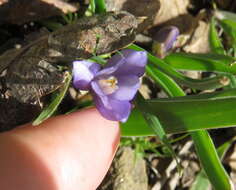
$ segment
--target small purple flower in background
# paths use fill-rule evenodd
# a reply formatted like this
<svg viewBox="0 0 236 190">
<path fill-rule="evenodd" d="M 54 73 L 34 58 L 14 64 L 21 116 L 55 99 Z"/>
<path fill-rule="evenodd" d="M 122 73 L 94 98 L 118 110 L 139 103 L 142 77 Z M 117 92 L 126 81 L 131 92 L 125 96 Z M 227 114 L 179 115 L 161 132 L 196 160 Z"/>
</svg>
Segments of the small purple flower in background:
<svg viewBox="0 0 236 190">
<path fill-rule="evenodd" d="M 179 30 L 177 27 L 173 26 L 166 26 L 168 27 L 161 28 L 153 37 L 154 41 L 153 46 L 153 50 L 154 54 L 155 54 L 159 57 L 163 58 L 166 54 L 173 46 L 175 42 L 176 41 L 179 34 Z"/>
<path fill-rule="evenodd" d="M 144 51 L 136 51 L 127 49 L 122 51 L 109 59 L 105 67 L 102 69 L 100 65 L 96 63 L 84 60 L 80 61 L 73 61 L 73 83 L 74 87 L 80 90 L 89 90 L 92 94 L 97 108 L 102 115 L 107 119 L 111 120 L 124 122 L 128 119 L 131 109 L 131 104 L 130 102 L 134 97 L 138 90 L 140 86 L 139 78 L 144 74 L 145 70 L 145 66 L 147 63 L 147 53 Z"/>
</svg>

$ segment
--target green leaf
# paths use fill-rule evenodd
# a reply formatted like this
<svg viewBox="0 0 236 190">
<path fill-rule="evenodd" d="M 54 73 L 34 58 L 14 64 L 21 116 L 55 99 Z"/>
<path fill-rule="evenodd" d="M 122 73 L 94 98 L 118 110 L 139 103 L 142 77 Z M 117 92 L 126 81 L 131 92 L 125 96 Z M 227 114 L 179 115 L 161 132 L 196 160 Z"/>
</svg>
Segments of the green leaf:
<svg viewBox="0 0 236 190">
<path fill-rule="evenodd" d="M 48 29 L 52 31 L 58 30 L 59 28 L 63 27 L 63 23 L 62 25 L 61 23 L 49 20 L 42 20 L 44 21 L 40 21 L 39 23 L 46 27 Z"/>
<path fill-rule="evenodd" d="M 208 89 L 213 89 L 220 88 L 229 84 L 229 80 L 227 77 L 219 76 L 209 78 L 198 80 L 199 79 L 194 79 L 187 77 L 182 74 L 178 72 L 169 65 L 162 60 L 148 53 L 148 60 L 157 68 L 167 75 L 172 78 L 179 83 L 195 89 L 205 90 Z M 139 51 L 145 51 L 145 50 L 136 45 L 133 44 L 128 47 L 128 48 L 133 49 Z M 227 82 L 222 82 L 225 81 Z M 227 81 L 228 79 L 228 83 Z"/>
<path fill-rule="evenodd" d="M 230 89 L 223 91 L 212 93 L 188 96 L 169 98 L 160 99 L 156 100 L 150 100 L 146 101 L 147 105 L 151 105 L 151 109 L 147 108 L 148 113 L 150 111 L 155 112 L 163 126 L 165 127 L 165 131 L 170 134 L 175 133 L 195 131 L 201 129 L 205 129 L 222 128 L 236 125 L 235 114 L 236 114 L 236 110 L 232 109 L 236 104 L 236 89 Z M 136 108 L 134 108 L 127 122 L 121 125 L 122 136 L 143 136 L 154 135 L 153 131 L 149 129 L 148 125 L 142 117 L 142 113 Z"/>
<path fill-rule="evenodd" d="M 218 156 L 213 143 L 208 133 L 204 133 L 206 132 L 204 131 L 199 132 L 192 135 L 194 142 L 196 150 L 199 156 L 202 166 L 203 164 L 204 171 L 205 171 L 215 190 L 233 190 L 234 188 L 231 181 L 230 180 L 228 175 L 221 164 Z"/>
<path fill-rule="evenodd" d="M 236 89 L 226 89 L 226 90 L 211 92 L 213 93 L 206 93 L 194 95 L 183 96 L 183 95 L 179 97 L 166 98 L 158 99 L 161 101 L 168 101 L 170 100 L 175 101 L 179 101 L 184 100 L 182 101 L 188 100 L 192 101 L 197 100 L 212 100 L 222 98 L 234 98 L 236 95 Z"/>
<path fill-rule="evenodd" d="M 213 18 L 212 17 L 210 24 L 209 38 L 209 42 L 211 49 L 212 52 L 215 53 L 221 54 L 225 54 L 224 48 L 219 37 L 217 32 L 216 27 L 215 19 Z"/>
<path fill-rule="evenodd" d="M 193 183 L 190 189 L 191 190 L 209 190 L 210 186 L 210 182 L 205 173 L 204 170 L 201 170 L 197 175 L 194 182 Z"/>
<path fill-rule="evenodd" d="M 190 133 L 194 141 L 195 146 L 201 151 L 197 151 L 199 157 L 201 161 L 204 160 L 202 163 L 203 168 L 205 168 L 206 173 L 211 181 L 211 183 L 214 187 L 214 188 L 218 190 L 219 188 L 223 187 L 223 189 L 227 189 L 231 187 L 230 184 L 230 180 L 216 154 L 215 153 L 215 148 L 212 142 L 210 137 L 208 135 L 207 131 L 203 130 L 199 130 L 199 131 L 192 132 Z M 166 117 L 162 118 L 165 119 L 168 123 L 168 120 L 178 120 L 180 119 L 181 121 L 180 123 L 186 126 L 185 123 L 183 123 L 178 114 L 178 110 L 177 109 L 179 108 L 184 109 L 181 111 L 186 111 L 185 108 L 181 108 L 182 104 L 178 104 L 180 105 L 175 105 L 176 107 L 176 112 L 172 114 L 172 112 L 167 112 L 169 111 L 163 113 Z M 157 109 L 162 109 L 164 110 L 166 108 L 164 104 L 160 107 L 152 105 L 154 110 Z M 215 117 L 217 116 L 217 110 L 216 112 L 212 110 L 211 109 L 211 113 L 214 112 L 214 114 L 212 114 L 208 115 L 208 116 Z M 197 112 L 193 112 L 191 116 L 200 115 L 199 109 L 195 111 Z M 205 117 L 206 121 L 204 122 L 208 122 L 207 116 L 207 114 L 201 116 L 197 119 L 198 120 Z M 176 95 L 183 96 L 184 92 L 180 89 Z M 216 106 L 220 104 L 215 104 L 215 106 L 216 110 L 223 107 L 221 107 L 222 103 L 225 104 L 222 101 L 219 107 Z M 217 122 L 212 125 L 216 126 L 222 122 L 219 118 Z M 183 116 L 187 113 L 186 112 L 182 114 L 183 119 L 188 118 L 188 116 L 187 115 Z M 137 46 L 136 46 L 131 47 L 137 50 L 143 50 Z M 192 108 L 189 108 L 189 110 L 193 111 L 193 107 L 195 109 L 197 105 L 192 105 Z M 146 112 L 149 112 L 149 106 L 143 106 L 147 109 Z M 191 124 L 195 124 L 193 120 L 192 123 L 188 122 L 189 126 L 191 126 Z M 165 127 L 168 127 L 161 121 L 162 125 Z M 176 123 L 173 123 L 172 127 L 174 127 Z M 220 111 L 223 113 L 224 108 Z M 157 114 L 158 118 L 160 119 L 159 114 Z M 204 106 L 200 106 L 202 110 Z M 170 88 L 169 91 L 172 91 L 172 88 Z M 204 101 L 209 102 L 207 101 L 210 101 L 205 99 Z M 170 93 L 174 95 L 175 92 Z M 227 114 L 229 113 L 225 113 L 225 117 Z M 169 126 L 170 128 L 168 129 L 171 129 L 171 125 Z M 210 148 L 208 148 L 208 145 L 210 145 Z M 211 108 L 212 104 L 208 109 Z M 228 119 L 223 117 L 223 118 L 227 120 Z M 149 59 L 150 61 L 150 57 L 149 55 Z M 227 98 L 231 98 L 233 97 L 229 97 Z M 212 118 L 208 119 L 212 120 Z M 205 153 L 204 151 L 200 150 L 205 150 Z M 204 164 L 208 164 L 207 166 Z M 213 175 L 216 174 L 218 175 Z"/>
<path fill-rule="evenodd" d="M 89 9 L 93 14 L 95 14 L 96 4 L 96 0 L 90 0 Z"/>
<path fill-rule="evenodd" d="M 202 54 L 182 53 L 172 53 L 165 57 L 164 61 L 176 69 L 183 70 L 190 70 L 207 71 L 216 72 L 229 73 L 236 74 L 236 66 L 233 64 L 236 60 L 236 59 L 230 56 L 223 55 L 217 54 Z"/>
<path fill-rule="evenodd" d="M 231 20 L 225 19 L 221 20 L 219 21 L 221 22 L 219 22 L 223 29 L 232 39 L 232 45 L 235 46 L 236 42 L 236 22 Z"/>
<path fill-rule="evenodd" d="M 106 11 L 106 5 L 105 0 L 95 0 L 95 4 L 96 6 L 95 12 L 98 14 L 105 13 Z"/>
<path fill-rule="evenodd" d="M 210 26 L 209 37 L 209 41 L 211 49 L 212 52 L 214 53 L 218 53 L 224 55 L 225 53 L 225 51 L 222 44 L 217 32 L 216 28 L 215 27 L 216 23 L 215 25 L 215 20 L 213 17 L 211 20 Z M 236 88 L 236 77 L 234 75 L 230 74 L 227 76 L 229 77 L 231 82 L 230 83 L 230 87 L 235 88 Z M 233 64 L 231 63 L 227 65 Z M 232 68 L 231 66 L 230 69 Z"/>
<path fill-rule="evenodd" d="M 236 109 L 231 109 L 236 106 L 236 97 L 224 97 L 226 98 L 203 99 L 187 100 L 189 99 L 183 100 L 184 99 L 178 100 L 170 100 L 172 99 L 166 100 L 156 99 L 148 100 L 145 102 L 147 106 L 147 110 L 146 111 L 158 116 L 159 119 L 163 126 L 165 126 L 165 131 L 168 133 L 177 133 L 193 131 L 201 129 L 207 129 L 220 128 L 231 127 L 236 125 L 235 114 L 236 116 Z"/>
<path fill-rule="evenodd" d="M 100 56 L 98 56 L 94 55 L 94 56 L 87 60 L 90 60 L 102 65 L 104 65 L 108 62 Z"/>
<path fill-rule="evenodd" d="M 216 10 L 214 14 L 215 17 L 220 20 L 228 19 L 229 20 L 236 21 L 236 14 L 232 12 L 224 11 L 220 10 Z"/>
<path fill-rule="evenodd" d="M 225 31 L 227 33 L 232 37 L 235 42 L 236 39 L 236 33 L 235 35 L 236 27 L 236 23 L 235 21 L 224 19 L 226 20 L 221 20 L 221 25 Z"/>
<path fill-rule="evenodd" d="M 95 14 L 96 4 L 95 5 L 95 0 L 89 0 L 89 5 L 86 11 L 85 10 L 85 15 L 88 16 L 93 16 L 91 15 Z"/>
<path fill-rule="evenodd" d="M 31 124 L 35 126 L 40 124 L 54 114 L 54 113 L 63 99 L 67 91 L 71 81 L 72 77 L 68 72 L 66 77 L 65 82 L 63 86 L 62 88 L 61 86 L 60 92 L 56 95 L 54 100 L 50 103 L 48 107 L 46 107 L 34 121 L 34 122 Z"/>
<path fill-rule="evenodd" d="M 152 65 L 147 65 L 146 68 L 146 74 L 153 79 L 155 83 L 159 85 L 168 95 L 173 96 L 181 90 L 182 90 L 174 81 L 174 80 L 167 75 L 156 68 Z"/>
<path fill-rule="evenodd" d="M 155 135 L 153 131 L 148 125 L 143 117 L 141 112 L 139 109 L 135 108 L 134 108 L 131 113 L 127 122 L 123 123 L 120 124 L 121 132 L 121 136 L 127 137 L 130 136 L 153 136 Z"/>
<path fill-rule="evenodd" d="M 197 175 L 196 179 L 195 180 L 192 185 L 190 190 L 200 190 L 198 189 L 204 190 L 208 190 L 210 187 L 210 183 L 204 171 L 205 170 L 201 170 Z M 233 138 L 229 140 L 223 144 L 219 147 L 217 149 L 217 153 L 221 160 L 223 160 L 225 154 L 228 150 L 232 144 L 235 140 L 235 138 Z"/>
<path fill-rule="evenodd" d="M 75 22 L 78 18 L 78 13 L 71 13 L 71 12 L 65 15 L 62 15 L 62 17 L 67 24 L 71 24 Z"/>
<path fill-rule="evenodd" d="M 167 150 L 170 154 L 175 160 L 176 161 L 179 173 L 181 174 L 181 167 L 179 163 L 178 159 L 167 137 L 167 135 L 157 116 L 154 115 L 149 113 L 149 112 L 144 111 L 143 106 L 145 106 L 145 104 L 143 104 L 144 100 L 144 98 L 140 95 L 142 94 L 138 94 L 137 101 L 137 105 L 138 107 L 141 111 L 143 115 L 143 116 L 147 122 L 149 126 L 150 127 L 151 127 L 157 137 L 159 137 L 160 141 L 166 146 Z"/>
<path fill-rule="evenodd" d="M 94 14 L 98 14 L 105 13 L 106 11 L 106 5 L 105 0 L 90 0 L 90 3 L 88 8 L 85 14 L 87 15 L 85 16 L 90 16 Z"/>
</svg>

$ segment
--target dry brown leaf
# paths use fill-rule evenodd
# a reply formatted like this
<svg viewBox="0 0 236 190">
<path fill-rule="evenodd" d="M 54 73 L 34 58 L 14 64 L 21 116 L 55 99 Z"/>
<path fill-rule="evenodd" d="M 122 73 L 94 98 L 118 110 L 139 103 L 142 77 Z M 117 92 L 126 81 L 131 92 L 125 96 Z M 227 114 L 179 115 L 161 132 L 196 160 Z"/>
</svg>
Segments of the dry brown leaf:
<svg viewBox="0 0 236 190">
<path fill-rule="evenodd" d="M 114 0 L 106 0 L 107 10 L 110 11 L 115 11 L 122 10 L 127 11 L 136 16 L 136 17 L 140 17 L 141 22 L 138 29 L 140 31 L 142 31 L 152 26 L 155 18 L 160 8 L 160 4 L 159 0 Z"/>
<path fill-rule="evenodd" d="M 170 20 L 175 18 L 179 16 L 180 15 L 187 14 L 187 8 L 190 3 L 190 0 L 160 0 L 160 9 L 157 14 L 154 21 L 154 25 L 159 25 Z"/>
<path fill-rule="evenodd" d="M 52 16 L 64 14 L 70 12 L 75 12 L 78 8 L 77 6 L 64 2 L 66 1 L 60 0 L 30 0 L 32 1 L 26 0 L 15 1 L 13 0 L 0 0 L 0 23 L 4 23 L 5 22 L 13 24 L 22 24 L 26 22 L 38 20 Z"/>
<path fill-rule="evenodd" d="M 195 30 L 193 34 L 190 42 L 184 47 L 184 51 L 194 53 L 206 53 L 210 51 L 208 40 L 209 28 L 209 24 L 203 21 L 199 21 L 198 27 Z"/>
</svg>

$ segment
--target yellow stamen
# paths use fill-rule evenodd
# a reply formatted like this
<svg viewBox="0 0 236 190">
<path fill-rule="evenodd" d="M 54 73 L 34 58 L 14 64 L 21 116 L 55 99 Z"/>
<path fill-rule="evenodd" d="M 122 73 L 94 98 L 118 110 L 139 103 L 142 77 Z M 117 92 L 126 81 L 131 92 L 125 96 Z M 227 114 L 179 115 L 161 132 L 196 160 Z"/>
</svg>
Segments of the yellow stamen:
<svg viewBox="0 0 236 190">
<path fill-rule="evenodd" d="M 118 88 L 117 84 L 118 82 L 116 77 L 112 76 L 108 77 L 110 78 L 104 79 L 100 79 L 98 82 L 99 85 L 105 94 L 111 94 L 117 90 Z"/>
</svg>

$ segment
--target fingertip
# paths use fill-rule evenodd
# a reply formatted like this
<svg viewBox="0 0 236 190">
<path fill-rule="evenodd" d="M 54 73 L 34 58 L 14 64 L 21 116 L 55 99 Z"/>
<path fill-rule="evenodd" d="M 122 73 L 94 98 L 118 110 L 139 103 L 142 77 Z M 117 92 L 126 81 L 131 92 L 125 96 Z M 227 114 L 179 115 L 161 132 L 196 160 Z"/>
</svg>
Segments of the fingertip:
<svg viewBox="0 0 236 190">
<path fill-rule="evenodd" d="M 118 122 L 110 121 L 103 118 L 95 108 L 90 108 L 67 115 L 60 116 L 52 118 L 38 126 L 35 127 L 28 125 L 4 134 L 4 138 L 9 137 L 14 140 L 9 143 L 16 141 L 24 146 L 19 147 L 24 150 L 28 156 L 39 160 L 41 166 L 45 167 L 43 172 L 48 172 L 47 175 L 53 177 L 46 183 L 50 183 L 62 189 L 95 189 L 99 184 L 106 173 L 111 163 L 119 143 L 120 135 L 119 125 Z M 4 178 L 10 178 L 14 174 L 16 178 L 19 173 L 12 174 L 10 171 L 6 171 L 10 174 Z M 11 152 L 15 150 L 11 150 L 7 149 L 0 149 L 0 152 L 9 151 Z M 32 161 L 29 160 L 28 167 L 31 167 Z M 0 179 L 4 174 L 0 171 Z M 17 165 L 17 161 L 14 162 L 12 166 Z M 21 155 L 14 155 L 20 158 Z M 40 170 L 36 166 L 35 170 Z M 29 173 L 28 175 L 34 175 Z"/>
</svg>

